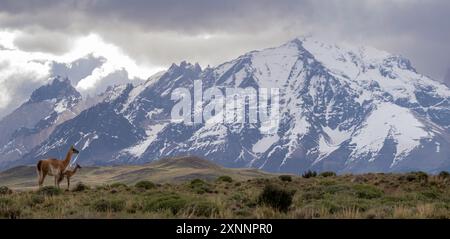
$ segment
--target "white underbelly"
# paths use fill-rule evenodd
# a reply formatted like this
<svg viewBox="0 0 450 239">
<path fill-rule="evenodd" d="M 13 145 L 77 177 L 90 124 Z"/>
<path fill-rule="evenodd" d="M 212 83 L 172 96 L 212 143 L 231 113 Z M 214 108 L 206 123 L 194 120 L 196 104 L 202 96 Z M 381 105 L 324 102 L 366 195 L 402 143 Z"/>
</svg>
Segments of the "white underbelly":
<svg viewBox="0 0 450 239">
<path fill-rule="evenodd" d="M 48 173 L 48 175 L 53 176 L 58 175 L 60 174 L 60 170 L 58 168 L 50 167 L 50 169 Z"/>
</svg>

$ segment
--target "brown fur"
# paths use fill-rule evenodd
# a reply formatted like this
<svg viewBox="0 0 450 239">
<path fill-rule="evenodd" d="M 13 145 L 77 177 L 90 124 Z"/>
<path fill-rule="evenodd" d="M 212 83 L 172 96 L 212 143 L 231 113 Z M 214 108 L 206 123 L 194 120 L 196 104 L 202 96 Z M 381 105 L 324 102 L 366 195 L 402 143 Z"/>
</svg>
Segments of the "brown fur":
<svg viewBox="0 0 450 239">
<path fill-rule="evenodd" d="M 37 163 L 38 181 L 39 187 L 42 187 L 42 185 L 47 175 L 54 176 L 54 178 L 55 186 L 59 188 L 59 184 L 62 180 L 64 176 L 62 176 L 70 162 L 72 155 L 80 152 L 73 147 L 75 146 L 71 146 L 64 160 L 59 160 L 55 158 L 51 158 L 43 160 L 41 160 Z"/>
<path fill-rule="evenodd" d="M 64 171 L 63 175 L 60 180 L 61 182 L 66 176 L 67 182 L 67 190 L 71 189 L 70 188 L 70 178 L 75 174 L 76 174 L 77 170 L 82 168 L 81 166 L 77 164 L 75 168 L 72 170 L 68 170 Z"/>
</svg>

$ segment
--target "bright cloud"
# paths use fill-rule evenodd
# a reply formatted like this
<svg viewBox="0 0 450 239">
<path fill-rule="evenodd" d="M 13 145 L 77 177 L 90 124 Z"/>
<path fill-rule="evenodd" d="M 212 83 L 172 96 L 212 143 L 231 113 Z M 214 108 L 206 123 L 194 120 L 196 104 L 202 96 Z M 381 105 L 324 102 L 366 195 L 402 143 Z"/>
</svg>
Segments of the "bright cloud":
<svg viewBox="0 0 450 239">
<path fill-rule="evenodd" d="M 82 79 L 75 79 L 77 83 L 76 88 L 82 92 L 97 93 L 97 86 L 107 84 L 101 81 L 111 80 L 107 77 L 117 72 L 126 72 L 126 76 L 120 75 L 121 81 L 125 82 L 129 79 L 146 79 L 155 73 L 164 69 L 163 67 L 150 65 L 138 64 L 118 47 L 112 44 L 106 42 L 97 35 L 92 34 L 74 39 L 73 44 L 70 51 L 60 55 L 36 51 L 25 51 L 19 48 L 15 43 L 17 38 L 23 34 L 19 31 L 0 31 L 0 117 L 9 112 L 28 98 L 32 91 L 41 85 L 47 83 L 52 74 L 52 63 L 61 63 L 66 64 L 70 69 L 71 63 L 88 55 L 105 58 L 105 62 L 93 70 L 91 74 Z"/>
</svg>

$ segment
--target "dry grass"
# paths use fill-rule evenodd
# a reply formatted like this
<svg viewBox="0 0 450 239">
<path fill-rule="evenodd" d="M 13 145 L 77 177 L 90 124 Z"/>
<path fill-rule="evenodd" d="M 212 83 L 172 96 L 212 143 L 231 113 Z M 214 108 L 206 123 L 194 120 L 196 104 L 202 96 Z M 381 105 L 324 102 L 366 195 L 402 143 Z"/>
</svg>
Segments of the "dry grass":
<svg viewBox="0 0 450 239">
<path fill-rule="evenodd" d="M 188 181 L 169 184 L 156 184 L 155 188 L 138 188 L 131 184 L 90 185 L 90 188 L 80 192 L 64 191 L 54 196 L 42 195 L 35 190 L 17 191 L 0 196 L 0 218 L 306 218 L 450 218 L 450 182 L 430 175 L 427 180 L 414 174 L 368 174 L 357 176 L 349 175 L 325 177 L 318 176 L 309 178 L 295 177 L 289 182 L 281 180 L 277 177 L 248 179 L 244 180 L 235 178 L 230 182 L 212 180 L 192 182 Z M 288 211 L 282 213 L 276 209 L 258 202 L 258 197 L 267 184 L 276 185 L 283 190 L 296 192 Z"/>
</svg>

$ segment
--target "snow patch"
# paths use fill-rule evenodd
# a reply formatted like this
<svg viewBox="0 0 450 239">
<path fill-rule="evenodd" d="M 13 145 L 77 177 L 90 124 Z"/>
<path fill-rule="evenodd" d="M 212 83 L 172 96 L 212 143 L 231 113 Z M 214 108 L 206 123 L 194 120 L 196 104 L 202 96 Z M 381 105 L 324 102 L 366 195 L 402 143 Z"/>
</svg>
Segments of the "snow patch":
<svg viewBox="0 0 450 239">
<path fill-rule="evenodd" d="M 266 135 L 253 145 L 252 150 L 255 153 L 263 153 L 266 151 L 274 144 L 278 141 L 280 137 L 276 134 L 272 135 Z"/>
<path fill-rule="evenodd" d="M 129 148 L 124 150 L 124 152 L 126 152 L 136 157 L 140 157 L 150 145 L 157 137 L 157 134 L 162 131 L 167 124 L 157 124 L 155 125 L 151 125 L 146 131 L 147 138 L 144 140 L 133 146 Z"/>
</svg>

